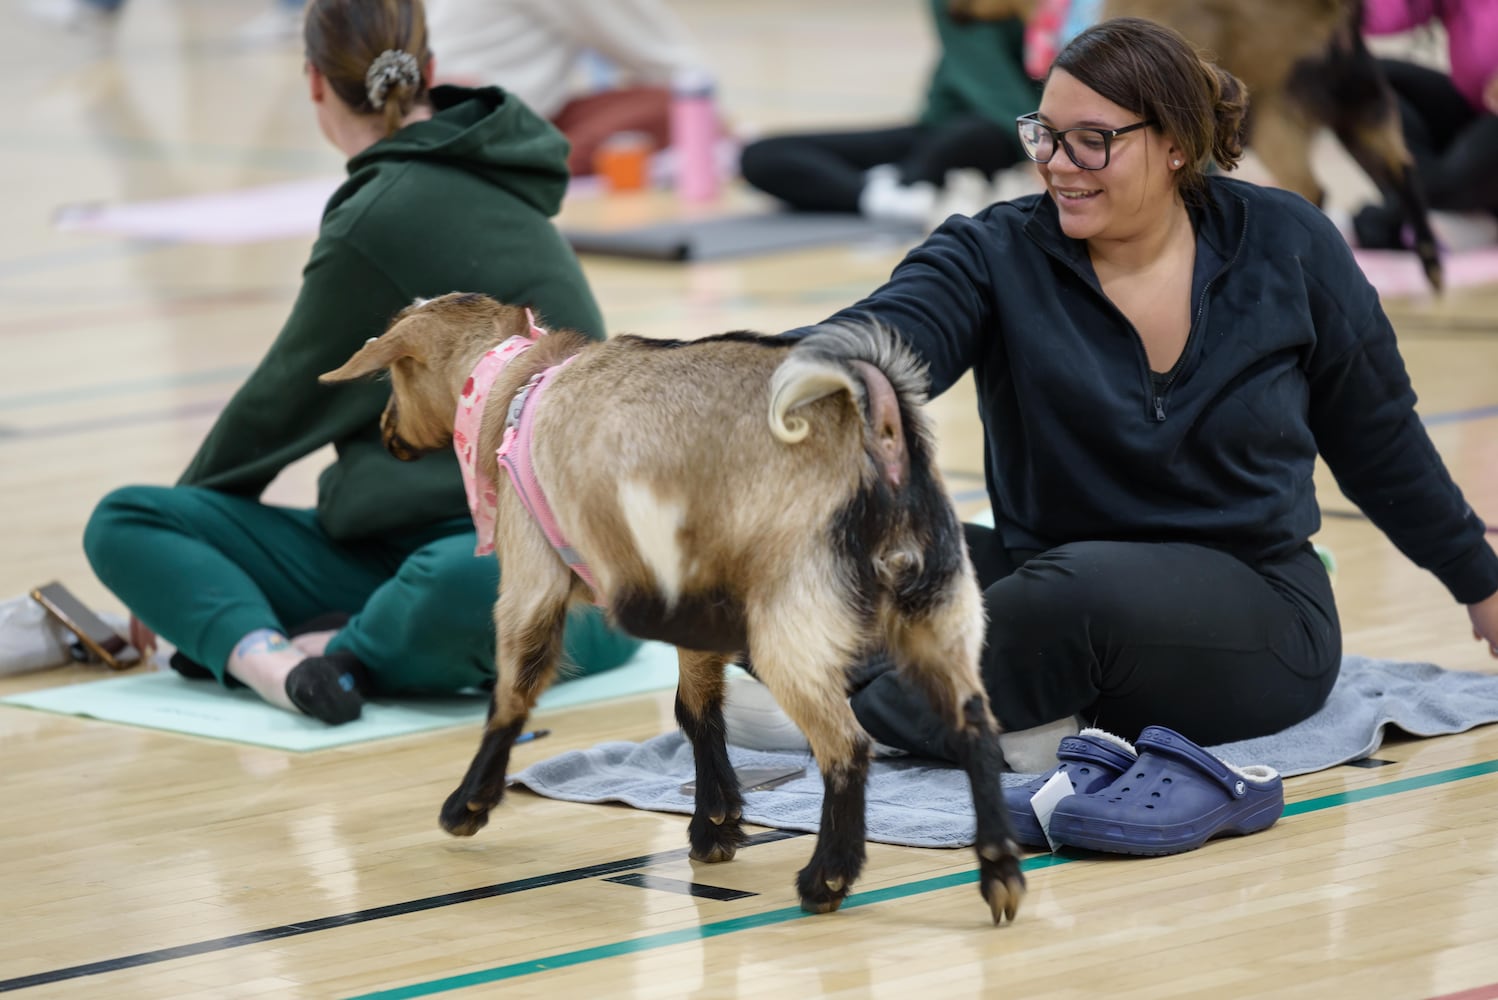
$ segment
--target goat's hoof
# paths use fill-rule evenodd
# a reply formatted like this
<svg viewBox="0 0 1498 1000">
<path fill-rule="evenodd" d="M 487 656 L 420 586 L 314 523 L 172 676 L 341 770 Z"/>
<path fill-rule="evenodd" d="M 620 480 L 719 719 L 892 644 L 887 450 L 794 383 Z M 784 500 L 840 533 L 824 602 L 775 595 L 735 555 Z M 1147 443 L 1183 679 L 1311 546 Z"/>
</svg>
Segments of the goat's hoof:
<svg viewBox="0 0 1498 1000">
<path fill-rule="evenodd" d="M 1012 851 L 996 850 L 989 846 L 980 850 L 980 891 L 984 899 L 988 903 L 994 924 L 999 926 L 1006 920 L 1013 923 L 1026 890 L 1026 883 L 1020 867 L 1017 848 Z M 1006 842 L 1005 848 L 1017 846 Z"/>
<path fill-rule="evenodd" d="M 984 895 L 989 906 L 993 922 L 996 926 L 1004 924 L 1005 920 L 1013 924 L 1025 892 L 1024 884 L 994 882 L 985 888 Z"/>
<path fill-rule="evenodd" d="M 440 812 L 440 823 L 443 829 L 451 835 L 465 837 L 474 835 L 487 824 L 491 807 L 483 803 L 469 800 L 459 790 L 449 797 Z"/>
<path fill-rule="evenodd" d="M 848 895 L 855 876 L 835 874 L 824 869 L 818 871 L 809 866 L 798 874 L 796 885 L 802 910 L 811 913 L 828 913 L 836 911 Z"/>
<path fill-rule="evenodd" d="M 800 901 L 801 908 L 804 912 L 822 914 L 834 912 L 838 910 L 845 898 L 845 894 L 839 893 L 827 898 L 812 898 L 803 896 Z"/>
<path fill-rule="evenodd" d="M 719 863 L 731 860 L 745 839 L 741 824 L 721 813 L 716 816 L 710 813 L 699 813 L 694 815 L 688 827 L 689 854 L 692 859 L 707 863 Z"/>
<path fill-rule="evenodd" d="M 732 860 L 736 853 L 736 845 L 721 843 L 715 843 L 705 850 L 701 851 L 694 847 L 689 850 L 689 856 L 694 860 L 706 863 L 719 863 Z"/>
</svg>

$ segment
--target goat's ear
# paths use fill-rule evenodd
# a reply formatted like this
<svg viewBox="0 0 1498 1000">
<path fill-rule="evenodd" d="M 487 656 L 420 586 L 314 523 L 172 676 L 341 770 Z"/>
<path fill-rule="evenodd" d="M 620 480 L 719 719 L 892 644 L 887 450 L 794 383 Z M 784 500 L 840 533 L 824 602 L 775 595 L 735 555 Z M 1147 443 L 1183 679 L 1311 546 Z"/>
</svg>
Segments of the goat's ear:
<svg viewBox="0 0 1498 1000">
<path fill-rule="evenodd" d="M 381 336 L 371 338 L 342 366 L 319 376 L 319 381 L 324 384 L 338 383 L 357 379 L 391 367 L 398 360 L 405 357 L 414 357 L 421 361 L 417 349 L 417 338 L 412 336 L 418 314 L 399 320 Z"/>
</svg>

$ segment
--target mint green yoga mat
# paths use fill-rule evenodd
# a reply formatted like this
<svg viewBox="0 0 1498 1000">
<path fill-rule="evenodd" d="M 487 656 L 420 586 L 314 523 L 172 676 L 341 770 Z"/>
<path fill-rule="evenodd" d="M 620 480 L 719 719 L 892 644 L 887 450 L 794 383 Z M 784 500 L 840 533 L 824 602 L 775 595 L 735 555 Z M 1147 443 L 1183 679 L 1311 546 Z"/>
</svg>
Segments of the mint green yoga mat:
<svg viewBox="0 0 1498 1000">
<path fill-rule="evenodd" d="M 479 695 L 445 698 L 416 698 L 367 703 L 360 720 L 334 727 L 270 706 L 245 689 L 227 690 L 212 682 L 185 680 L 169 669 L 27 692 L 0 699 L 0 703 L 55 713 L 291 751 L 309 751 L 463 725 L 479 725 L 485 717 L 489 698 Z M 538 710 L 553 709 L 674 687 L 677 675 L 676 648 L 648 641 L 628 662 L 613 670 L 556 684 L 540 698 Z"/>
</svg>

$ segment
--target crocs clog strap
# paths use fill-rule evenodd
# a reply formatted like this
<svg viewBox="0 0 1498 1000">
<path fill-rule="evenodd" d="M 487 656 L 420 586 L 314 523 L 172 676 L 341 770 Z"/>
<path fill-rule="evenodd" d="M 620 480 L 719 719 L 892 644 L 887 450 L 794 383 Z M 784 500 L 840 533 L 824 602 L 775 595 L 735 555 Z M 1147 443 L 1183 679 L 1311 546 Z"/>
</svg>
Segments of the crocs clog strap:
<svg viewBox="0 0 1498 1000">
<path fill-rule="evenodd" d="M 1126 770 L 1136 762 L 1137 757 L 1128 754 L 1120 747 L 1108 741 L 1085 735 L 1067 736 L 1060 741 L 1057 751 L 1057 758 L 1062 761 L 1082 763 L 1091 763 L 1118 772 Z"/>
<path fill-rule="evenodd" d="M 1245 779 L 1222 761 L 1177 732 L 1162 726 L 1149 726 L 1141 733 L 1135 744 L 1142 754 L 1147 751 L 1156 752 L 1179 760 L 1189 764 L 1216 780 L 1235 798 L 1242 798 L 1247 790 Z"/>
</svg>

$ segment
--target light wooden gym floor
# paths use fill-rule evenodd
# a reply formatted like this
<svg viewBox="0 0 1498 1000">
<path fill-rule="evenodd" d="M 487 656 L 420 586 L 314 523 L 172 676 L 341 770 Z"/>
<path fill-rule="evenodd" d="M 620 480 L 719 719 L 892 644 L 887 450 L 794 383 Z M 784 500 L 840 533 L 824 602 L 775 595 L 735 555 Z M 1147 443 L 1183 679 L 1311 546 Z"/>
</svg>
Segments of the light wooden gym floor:
<svg viewBox="0 0 1498 1000">
<path fill-rule="evenodd" d="M 1443 996 L 1498 996 L 1498 728 L 1384 747 L 1382 768 L 1344 767 L 1287 782 L 1290 813 L 1271 831 L 1157 861 L 1036 856 L 1018 923 L 994 929 L 973 885 L 971 854 L 871 845 L 866 873 L 839 914 L 800 915 L 791 884 L 812 840 L 764 832 L 730 864 L 709 868 L 685 860 L 685 818 L 513 795 L 477 838 L 453 840 L 437 828 L 437 809 L 468 761 L 478 733 L 464 729 L 299 755 L 0 707 L 0 988 L 28 997 L 244 997 L 415 996 L 467 986 L 466 995 L 601 997 Z M 0 70 L 13 120 L 0 137 L 0 350 L 0 598 L 59 577 L 97 607 L 118 607 L 90 575 L 78 538 L 93 503 L 117 484 L 173 481 L 228 395 L 269 343 L 294 296 L 308 238 L 236 247 L 162 245 L 55 232 L 50 217 L 60 205 L 171 197 L 337 174 L 342 164 L 316 134 L 294 45 L 240 48 L 234 32 L 269 0 L 133 0 L 110 46 L 37 26 L 16 0 L 1 0 L 9 43 Z M 911 113 L 932 51 L 921 0 L 679 0 L 720 73 L 725 106 L 742 126 L 884 123 Z M 898 249 L 828 249 L 696 267 L 585 261 L 612 330 L 687 337 L 736 328 L 774 331 L 816 320 L 877 284 L 898 258 Z M 1436 442 L 1477 510 L 1498 521 L 1498 288 L 1388 303 Z M 1323 479 L 1324 533 L 1342 568 L 1336 582 L 1349 652 L 1494 671 L 1460 609 L 1432 578 L 1411 566 Z M 672 728 L 669 693 L 544 713 L 551 738 L 517 749 L 516 766 L 609 739 L 641 740 Z M 936 401 L 943 467 L 961 496 L 980 485 L 979 436 L 969 387 Z M 668 195 L 570 204 L 570 220 L 645 220 L 680 211 Z M 603 881 L 631 871 L 748 892 L 731 902 Z M 0 681 L 0 694 L 102 676 L 78 666 Z M 273 499 L 306 503 L 321 455 L 276 482 Z M 1332 162 L 1342 192 L 1361 183 Z M 755 203 L 734 190 L 718 208 Z"/>
</svg>

